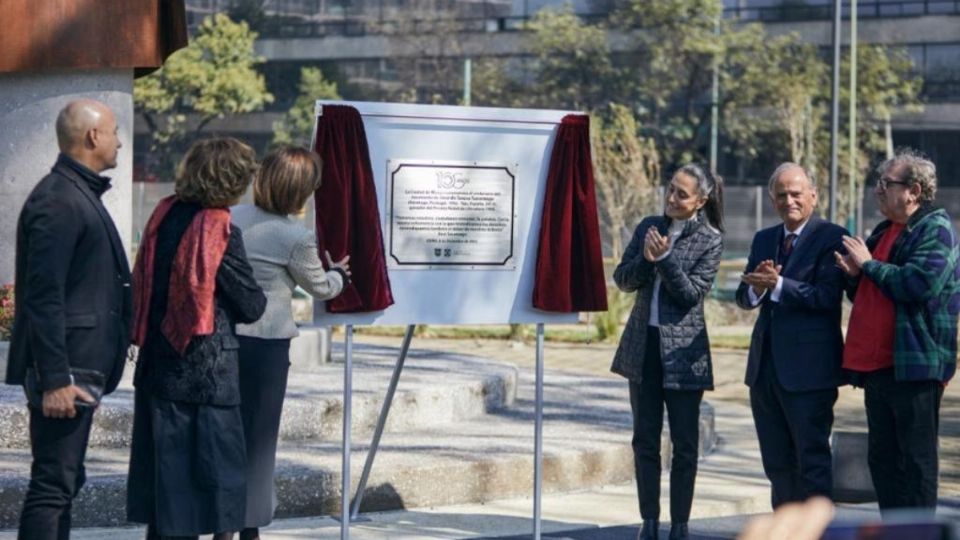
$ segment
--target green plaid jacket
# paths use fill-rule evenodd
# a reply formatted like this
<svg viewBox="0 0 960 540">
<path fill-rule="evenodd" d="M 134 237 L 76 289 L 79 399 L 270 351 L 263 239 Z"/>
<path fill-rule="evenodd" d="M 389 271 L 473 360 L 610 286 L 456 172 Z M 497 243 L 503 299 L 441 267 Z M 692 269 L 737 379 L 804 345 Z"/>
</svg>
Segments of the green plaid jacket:
<svg viewBox="0 0 960 540">
<path fill-rule="evenodd" d="M 874 282 L 895 303 L 896 319 L 894 343 L 894 362 L 896 381 L 923 380 L 949 381 L 956 369 L 958 320 L 960 313 L 960 250 L 957 232 L 945 210 L 927 206 L 919 209 L 909 220 L 892 248 L 889 262 L 868 261 L 863 267 L 863 274 Z M 885 220 L 875 230 L 866 243 L 872 251 L 890 223 Z"/>
</svg>

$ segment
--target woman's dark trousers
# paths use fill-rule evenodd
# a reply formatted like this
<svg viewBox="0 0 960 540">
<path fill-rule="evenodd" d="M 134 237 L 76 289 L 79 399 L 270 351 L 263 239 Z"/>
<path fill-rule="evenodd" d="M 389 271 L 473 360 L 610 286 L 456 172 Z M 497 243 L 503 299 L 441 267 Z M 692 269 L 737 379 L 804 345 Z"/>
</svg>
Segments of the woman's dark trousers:
<svg viewBox="0 0 960 540">
<path fill-rule="evenodd" d="M 661 438 L 664 404 L 667 408 L 673 453 L 670 477 L 670 516 L 672 522 L 683 523 L 689 520 L 694 491 L 699 445 L 699 412 L 703 391 L 664 390 L 663 385 L 663 371 L 660 351 L 659 328 L 649 327 L 640 383 L 630 380 L 629 386 L 634 425 L 632 442 L 641 516 L 644 519 L 660 519 Z"/>
<path fill-rule="evenodd" d="M 271 522 L 275 506 L 274 483 L 275 460 L 280 423 L 290 363 L 289 358 L 290 339 L 265 339 L 239 336 L 239 364 L 241 407 L 247 455 L 247 500 L 245 526 L 249 528 L 266 526 Z"/>
<path fill-rule="evenodd" d="M 94 408 L 78 406 L 75 418 L 45 418 L 41 411 L 30 407 L 30 437 L 33 461 L 31 468 L 31 476 L 20 519 L 18 538 L 22 540 L 67 540 L 70 535 L 72 501 L 84 483 L 85 479 L 84 461 L 92 423 Z"/>
<path fill-rule="evenodd" d="M 866 374 L 864 381 L 864 395 L 868 426 L 868 462 L 881 511 L 902 508 L 924 508 L 935 509 L 937 502 L 938 472 L 938 442 L 939 410 L 944 387 L 937 381 L 896 381 L 892 368 Z"/>
</svg>

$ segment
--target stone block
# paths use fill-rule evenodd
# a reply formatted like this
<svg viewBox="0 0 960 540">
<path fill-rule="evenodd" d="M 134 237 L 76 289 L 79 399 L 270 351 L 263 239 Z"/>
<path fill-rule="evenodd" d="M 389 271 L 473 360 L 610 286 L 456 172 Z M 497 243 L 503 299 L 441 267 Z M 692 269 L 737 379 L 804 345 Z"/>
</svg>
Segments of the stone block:
<svg viewBox="0 0 960 540">
<path fill-rule="evenodd" d="M 300 329 L 300 335 L 291 340 L 290 352 L 291 370 L 309 370 L 314 367 L 329 363 L 331 358 L 330 327 L 309 327 Z"/>
<path fill-rule="evenodd" d="M 79 98 L 93 98 L 106 103 L 115 112 L 122 144 L 118 157 L 118 166 L 103 173 L 112 178 L 112 187 L 103 197 L 104 204 L 114 220 L 128 254 L 131 248 L 131 237 L 133 146 L 133 106 L 132 95 L 133 73 L 131 69 L 106 69 L 102 70 L 66 70 L 62 71 L 6 73 L 0 74 L 0 123 L 3 127 L 0 137 L 0 244 L 0 284 L 13 282 L 16 223 L 23 203 L 33 188 L 50 170 L 57 158 L 58 150 L 55 127 L 56 118 L 61 108 L 70 101 Z"/>
</svg>

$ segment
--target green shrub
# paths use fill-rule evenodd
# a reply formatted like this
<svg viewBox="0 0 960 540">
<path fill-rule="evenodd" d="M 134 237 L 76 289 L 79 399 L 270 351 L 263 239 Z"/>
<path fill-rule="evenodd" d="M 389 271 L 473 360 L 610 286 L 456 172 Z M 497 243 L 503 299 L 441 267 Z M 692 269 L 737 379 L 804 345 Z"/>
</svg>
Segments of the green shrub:
<svg viewBox="0 0 960 540">
<path fill-rule="evenodd" d="M 615 341 L 619 338 L 620 330 L 625 317 L 632 306 L 632 299 L 633 295 L 625 293 L 614 287 L 608 287 L 607 293 L 608 305 L 608 310 L 597 314 L 594 318 L 594 323 L 597 333 L 597 339 L 600 341 Z"/>
</svg>

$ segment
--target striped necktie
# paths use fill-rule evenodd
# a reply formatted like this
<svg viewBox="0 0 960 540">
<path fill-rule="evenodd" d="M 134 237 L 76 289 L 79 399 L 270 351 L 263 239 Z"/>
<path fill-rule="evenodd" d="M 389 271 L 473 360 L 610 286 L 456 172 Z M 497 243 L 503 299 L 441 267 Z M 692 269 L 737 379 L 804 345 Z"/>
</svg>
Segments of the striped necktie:
<svg viewBox="0 0 960 540">
<path fill-rule="evenodd" d="M 793 233 L 789 233 L 784 237 L 783 243 L 781 247 L 780 256 L 781 262 L 784 262 L 788 259 L 792 252 L 796 241 L 797 235 Z"/>
</svg>

